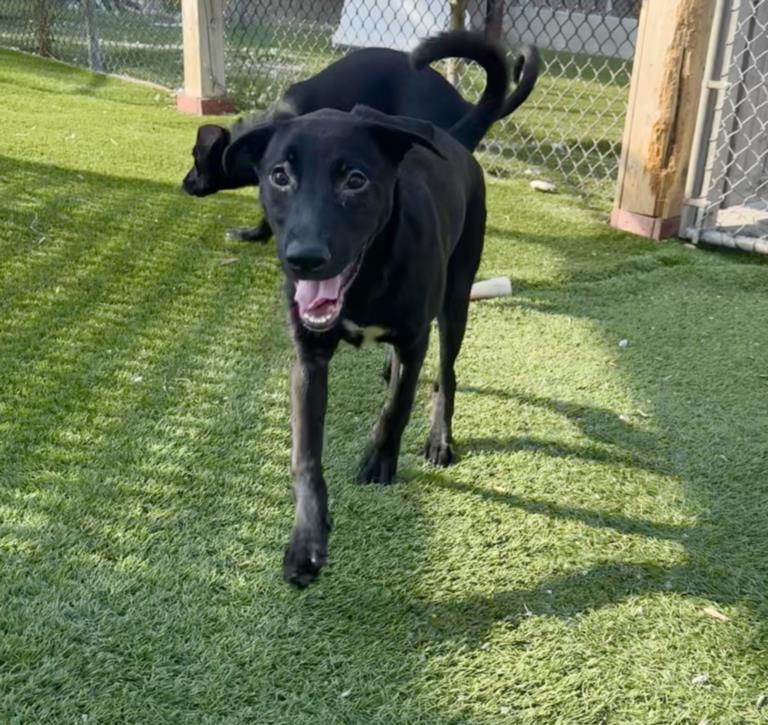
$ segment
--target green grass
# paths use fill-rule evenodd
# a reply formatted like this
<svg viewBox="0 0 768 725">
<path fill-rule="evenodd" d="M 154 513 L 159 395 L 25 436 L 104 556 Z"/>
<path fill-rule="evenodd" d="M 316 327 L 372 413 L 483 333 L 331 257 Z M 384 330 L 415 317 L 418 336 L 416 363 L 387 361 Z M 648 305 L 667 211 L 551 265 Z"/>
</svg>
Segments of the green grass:
<svg viewBox="0 0 768 725">
<path fill-rule="evenodd" d="M 759 723 L 768 717 L 755 703 L 768 689 L 768 380 L 766 376 L 768 267 L 759 260 L 646 242 L 608 229 L 605 217 L 568 196 L 533 195 L 524 179 L 493 183 L 489 191 L 489 235 L 481 274 L 513 276 L 515 295 L 508 299 L 474 305 L 460 361 L 455 433 L 462 459 L 447 471 L 429 468 L 419 457 L 427 426 L 432 353 L 403 447 L 401 483 L 385 489 L 353 483 L 356 463 L 386 392 L 379 378 L 382 350 L 342 350 L 333 362 L 325 460 L 334 522 L 329 565 L 315 585 L 300 593 L 282 583 L 279 564 L 293 518 L 289 480 L 288 371 L 291 359 L 273 246 L 225 243 L 221 232 L 257 216 L 249 192 L 196 200 L 178 193 L 198 120 L 176 115 L 169 97 L 11 52 L 0 52 L 4 139 L 0 170 L 0 721 L 26 723 L 701 723 Z M 727 614 L 727 623 L 705 615 L 707 605 Z"/>
</svg>

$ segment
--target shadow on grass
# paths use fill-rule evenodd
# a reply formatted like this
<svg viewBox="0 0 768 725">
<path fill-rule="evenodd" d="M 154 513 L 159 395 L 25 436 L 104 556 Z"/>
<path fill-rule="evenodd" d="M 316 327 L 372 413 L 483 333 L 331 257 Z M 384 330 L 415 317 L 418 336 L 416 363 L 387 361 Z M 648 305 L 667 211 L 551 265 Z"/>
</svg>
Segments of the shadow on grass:
<svg viewBox="0 0 768 725">
<path fill-rule="evenodd" d="M 152 66 L 133 68 L 123 63 L 112 65 L 108 56 L 105 60 L 105 72 L 96 73 L 85 70 L 88 66 L 87 51 L 83 49 L 79 54 L 62 53 L 54 58 L 61 61 L 60 65 L 52 65 L 50 61 L 34 55 L 34 48 L 22 48 L 20 53 L 10 50 L 0 48 L 0 54 L 11 56 L 16 72 L 22 71 L 27 75 L 15 77 L 10 74 L 3 74 L 2 84 L 22 89 L 25 93 L 31 91 L 61 98 L 63 96 L 81 96 L 98 97 L 99 101 L 110 102 L 110 90 L 104 87 L 116 81 L 107 74 L 114 73 L 158 84 L 158 74 L 153 72 Z M 142 107 L 157 107 L 158 101 L 149 95 L 134 94 L 129 98 L 121 88 L 119 101 L 119 105 Z M 69 86 L 66 90 L 60 85 L 48 85 L 44 82 L 35 82 L 34 76 L 38 75 L 49 83 L 52 78 L 60 78 Z M 162 65 L 162 52 L 155 62 L 155 69 Z M 176 76 L 167 79 L 169 86 L 176 82 Z M 73 79 L 83 81 L 75 85 Z M 167 91 L 163 91 L 163 96 L 167 96 Z"/>
<path fill-rule="evenodd" d="M 459 494 L 468 494 L 487 500 L 499 502 L 510 507 L 517 508 L 529 513 L 569 521 L 576 521 L 592 528 L 608 528 L 623 534 L 636 535 L 669 540 L 679 541 L 688 537 L 689 527 L 662 524 L 649 520 L 629 517 L 589 508 L 557 505 L 547 501 L 528 498 L 509 493 L 453 481 L 447 476 L 436 473 L 426 474 L 429 483 Z"/>
<path fill-rule="evenodd" d="M 476 646 L 485 641 L 493 627 L 501 623 L 509 627 L 516 627 L 528 617 L 551 617 L 570 619 L 591 611 L 616 604 L 629 598 L 656 592 L 709 596 L 708 592 L 691 586 L 691 570 L 685 566 L 663 567 L 652 562 L 623 564 L 610 562 L 572 573 L 543 579 L 536 588 L 498 591 L 489 596 L 479 595 L 426 605 L 422 616 L 435 623 L 433 637 L 443 640 L 463 640 Z M 735 601 L 733 597 L 717 597 L 719 603 L 726 604 Z"/>
<path fill-rule="evenodd" d="M 607 409 L 561 400 L 532 395 L 522 395 L 499 388 L 480 387 L 475 385 L 459 385 L 457 391 L 471 394 L 505 399 L 550 410 L 564 416 L 578 424 L 580 428 L 588 429 L 592 428 L 597 429 L 607 428 L 613 431 L 641 436 L 646 439 L 648 434 L 634 430 L 613 411 Z"/>
</svg>

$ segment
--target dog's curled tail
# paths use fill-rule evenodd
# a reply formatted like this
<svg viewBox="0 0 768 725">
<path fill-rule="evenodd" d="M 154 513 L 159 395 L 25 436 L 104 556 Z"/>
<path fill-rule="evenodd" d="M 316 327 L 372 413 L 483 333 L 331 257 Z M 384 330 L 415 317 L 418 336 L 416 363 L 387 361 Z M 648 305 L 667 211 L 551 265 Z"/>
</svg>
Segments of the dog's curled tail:
<svg viewBox="0 0 768 725">
<path fill-rule="evenodd" d="M 526 44 L 519 47 L 519 53 L 514 62 L 512 76 L 516 86 L 514 90 L 507 98 L 502 107 L 499 118 L 509 115 L 524 103 L 534 88 L 538 78 L 540 65 L 540 56 L 536 47 Z"/>
<path fill-rule="evenodd" d="M 486 86 L 478 103 L 475 107 L 448 130 L 450 134 L 470 150 L 474 150 L 495 120 L 503 113 L 509 80 L 509 75 L 504 52 L 499 46 L 485 39 L 481 34 L 467 31 L 455 30 L 425 39 L 410 54 L 412 66 L 418 70 L 435 61 L 451 57 L 468 59 L 477 63 L 485 70 L 487 78 Z"/>
</svg>

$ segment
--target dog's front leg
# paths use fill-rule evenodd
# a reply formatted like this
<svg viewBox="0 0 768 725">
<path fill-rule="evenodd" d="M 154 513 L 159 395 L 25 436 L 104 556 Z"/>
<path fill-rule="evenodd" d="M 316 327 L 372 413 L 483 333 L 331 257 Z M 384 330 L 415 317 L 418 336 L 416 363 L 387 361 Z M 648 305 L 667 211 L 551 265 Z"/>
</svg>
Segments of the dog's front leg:
<svg viewBox="0 0 768 725">
<path fill-rule="evenodd" d="M 297 356 L 292 375 L 292 470 L 295 501 L 295 522 L 290 542 L 284 557 L 283 570 L 286 581 L 302 587 L 307 586 L 318 574 L 326 560 L 329 527 L 326 485 L 323 476 L 321 460 L 327 397 L 328 364 L 332 351 L 307 351 L 297 344 Z"/>
<path fill-rule="evenodd" d="M 390 380 L 391 397 L 386 404 L 374 429 L 372 444 L 359 474 L 359 480 L 364 483 L 373 482 L 388 484 L 395 478 L 402 434 L 409 419 L 415 395 L 419 375 L 428 346 L 428 331 L 408 346 L 397 346 L 394 351 L 393 374 Z"/>
</svg>

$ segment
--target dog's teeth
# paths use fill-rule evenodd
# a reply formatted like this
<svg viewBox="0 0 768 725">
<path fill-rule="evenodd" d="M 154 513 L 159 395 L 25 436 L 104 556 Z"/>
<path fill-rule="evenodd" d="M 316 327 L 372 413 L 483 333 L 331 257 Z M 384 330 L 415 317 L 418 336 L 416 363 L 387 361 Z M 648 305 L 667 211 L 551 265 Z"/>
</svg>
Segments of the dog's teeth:
<svg viewBox="0 0 768 725">
<path fill-rule="evenodd" d="M 321 317 L 309 314 L 305 314 L 304 317 L 307 321 L 313 324 L 323 324 L 327 323 L 333 319 L 333 313 Z"/>
</svg>

